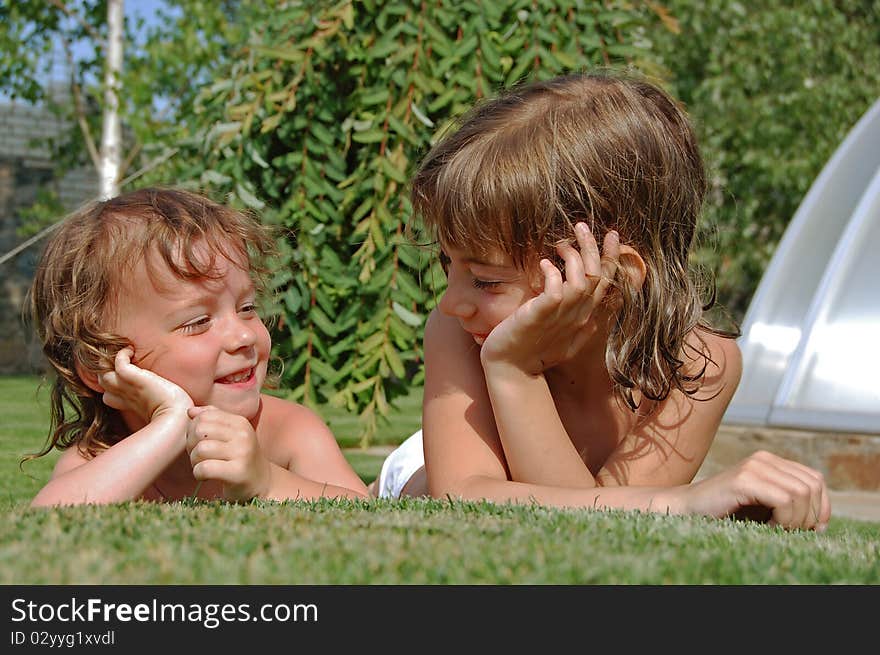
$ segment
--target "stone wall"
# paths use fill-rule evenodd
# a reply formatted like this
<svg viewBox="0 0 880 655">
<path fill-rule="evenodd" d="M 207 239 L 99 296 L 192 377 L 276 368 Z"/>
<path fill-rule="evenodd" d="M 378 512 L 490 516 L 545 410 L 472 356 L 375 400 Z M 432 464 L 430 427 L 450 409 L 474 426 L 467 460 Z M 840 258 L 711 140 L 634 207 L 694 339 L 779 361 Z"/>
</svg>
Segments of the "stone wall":
<svg viewBox="0 0 880 655">
<path fill-rule="evenodd" d="M 47 185 L 56 191 L 65 208 L 72 209 L 95 195 L 97 188 L 97 178 L 88 169 L 75 171 L 59 179 L 53 178 L 53 167 L 46 141 L 65 128 L 64 124 L 52 114 L 40 108 L 16 104 L 0 105 L 0 256 L 5 255 L 26 239 L 17 233 L 21 223 L 20 210 L 34 203 L 38 189 Z M 27 290 L 31 281 L 35 264 L 44 244 L 37 242 L 0 266 L 0 374 L 32 373 L 42 368 L 41 356 L 32 336 L 32 329 L 23 320 Z"/>
</svg>

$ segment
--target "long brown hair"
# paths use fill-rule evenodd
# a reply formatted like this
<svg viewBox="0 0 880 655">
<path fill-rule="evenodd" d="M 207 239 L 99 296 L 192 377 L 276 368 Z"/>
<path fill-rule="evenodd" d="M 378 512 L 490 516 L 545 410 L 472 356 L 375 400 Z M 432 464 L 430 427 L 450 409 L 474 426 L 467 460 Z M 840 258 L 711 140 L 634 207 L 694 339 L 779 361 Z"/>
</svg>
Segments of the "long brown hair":
<svg viewBox="0 0 880 655">
<path fill-rule="evenodd" d="M 475 107 L 452 134 L 442 139 L 424 158 L 414 178 L 411 193 L 414 210 L 433 240 L 486 254 L 497 252 L 508 254 L 519 268 L 535 267 L 542 256 L 553 259 L 555 242 L 573 237 L 575 222 L 586 221 L 599 244 L 612 228 L 642 257 L 648 270 L 644 285 L 637 289 L 620 270 L 613 284 L 622 298 L 606 348 L 606 366 L 619 397 L 634 411 L 638 408 L 633 391 L 652 401 L 664 400 L 674 388 L 693 395 L 700 387 L 710 355 L 696 327 L 729 337 L 737 335 L 709 327 L 703 315 L 715 300 L 702 301 L 704 289 L 688 261 L 706 189 L 706 175 L 696 139 L 684 109 L 658 86 L 633 75 L 605 72 L 570 75 L 515 87 Z M 696 375 L 685 372 L 683 358 L 691 332 L 701 341 L 692 356 L 705 363 Z"/>
<path fill-rule="evenodd" d="M 106 201 L 90 203 L 64 219 L 42 253 L 29 294 L 31 316 L 44 353 L 54 373 L 51 394 L 51 426 L 44 449 L 24 459 L 42 456 L 55 447 L 64 449 L 76 444 L 92 457 L 127 435 L 118 412 L 104 404 L 100 394 L 89 387 L 79 375 L 77 368 L 94 373 L 111 370 L 115 354 L 130 343 L 112 330 L 117 294 L 136 263 L 155 252 L 173 274 L 184 280 L 216 276 L 212 257 L 223 256 L 236 263 L 244 254 L 257 289 L 263 289 L 266 274 L 265 261 L 275 247 L 270 232 L 254 216 L 231 209 L 187 190 L 148 188 L 127 193 Z M 196 243 L 207 244 L 210 258 L 196 256 Z"/>
</svg>

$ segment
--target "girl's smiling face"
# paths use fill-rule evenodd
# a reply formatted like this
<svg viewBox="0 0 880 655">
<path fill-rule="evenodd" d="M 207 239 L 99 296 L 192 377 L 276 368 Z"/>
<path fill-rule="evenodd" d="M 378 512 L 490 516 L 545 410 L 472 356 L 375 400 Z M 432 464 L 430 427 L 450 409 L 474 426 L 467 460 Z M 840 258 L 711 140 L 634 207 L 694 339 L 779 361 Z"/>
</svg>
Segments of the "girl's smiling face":
<svg viewBox="0 0 880 655">
<path fill-rule="evenodd" d="M 255 288 L 247 269 L 247 258 L 242 254 L 232 261 L 218 254 L 213 258 L 216 277 L 187 280 L 175 276 L 155 253 L 151 253 L 149 264 L 144 257 L 133 269 L 118 298 L 115 331 L 132 342 L 135 352 L 133 362 L 183 387 L 197 406 L 210 405 L 252 419 L 259 412 L 261 388 L 265 380 L 271 344 L 268 332 L 255 310 Z M 201 253 L 210 256 L 205 247 Z"/>
<path fill-rule="evenodd" d="M 516 267 L 509 256 L 499 253 L 488 255 L 477 255 L 454 247 L 444 247 L 440 255 L 447 277 L 447 287 L 437 307 L 445 314 L 457 318 L 462 328 L 472 336 L 477 344 L 482 344 L 492 329 L 504 320 L 523 304 L 538 295 L 541 287 L 535 288 L 536 282 L 524 271 Z"/>
</svg>

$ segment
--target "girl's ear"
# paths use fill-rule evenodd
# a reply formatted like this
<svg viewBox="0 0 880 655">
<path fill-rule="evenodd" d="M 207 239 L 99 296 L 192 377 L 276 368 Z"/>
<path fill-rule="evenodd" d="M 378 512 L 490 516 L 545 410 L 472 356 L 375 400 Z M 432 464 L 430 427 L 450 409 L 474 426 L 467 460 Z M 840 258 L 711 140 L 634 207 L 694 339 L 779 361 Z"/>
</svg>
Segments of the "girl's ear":
<svg viewBox="0 0 880 655">
<path fill-rule="evenodd" d="M 75 366 L 77 374 L 85 385 L 89 388 L 98 393 L 104 393 L 104 389 L 101 385 L 98 380 L 97 374 L 90 370 L 89 370 L 78 361 L 76 361 Z"/>
<path fill-rule="evenodd" d="M 629 278 L 634 288 L 639 289 L 643 286 L 646 278 L 647 268 L 643 259 L 635 249 L 627 245 L 620 244 L 619 266 Z"/>
</svg>

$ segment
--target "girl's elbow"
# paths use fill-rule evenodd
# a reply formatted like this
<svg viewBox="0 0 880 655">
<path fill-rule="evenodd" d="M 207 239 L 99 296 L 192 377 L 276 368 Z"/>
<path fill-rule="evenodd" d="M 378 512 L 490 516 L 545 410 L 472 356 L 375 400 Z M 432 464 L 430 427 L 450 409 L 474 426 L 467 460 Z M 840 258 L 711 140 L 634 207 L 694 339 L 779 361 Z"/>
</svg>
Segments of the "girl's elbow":
<svg viewBox="0 0 880 655">
<path fill-rule="evenodd" d="M 368 491 L 364 491 L 353 489 L 347 488 L 345 494 L 349 499 L 354 500 L 367 500 L 371 498 Z"/>
<path fill-rule="evenodd" d="M 42 498 L 39 495 L 32 499 L 29 505 L 29 509 L 37 509 L 49 507 L 52 505 L 48 502 Z"/>
<path fill-rule="evenodd" d="M 31 501 L 29 505 L 30 508 L 43 508 L 60 506 L 62 503 L 62 499 L 57 498 L 57 494 L 53 494 L 50 487 L 43 487 Z"/>
<path fill-rule="evenodd" d="M 29 507 L 33 509 L 52 508 L 56 507 L 69 506 L 84 504 L 84 500 L 79 502 L 64 498 L 58 498 L 48 494 L 39 493 L 31 500 Z"/>
<path fill-rule="evenodd" d="M 477 500 L 486 496 L 482 493 L 484 486 L 484 479 L 478 476 L 472 476 L 447 480 L 441 480 L 433 481 L 428 475 L 428 490 L 431 497 L 443 499 L 447 498 L 463 500 Z"/>
</svg>

